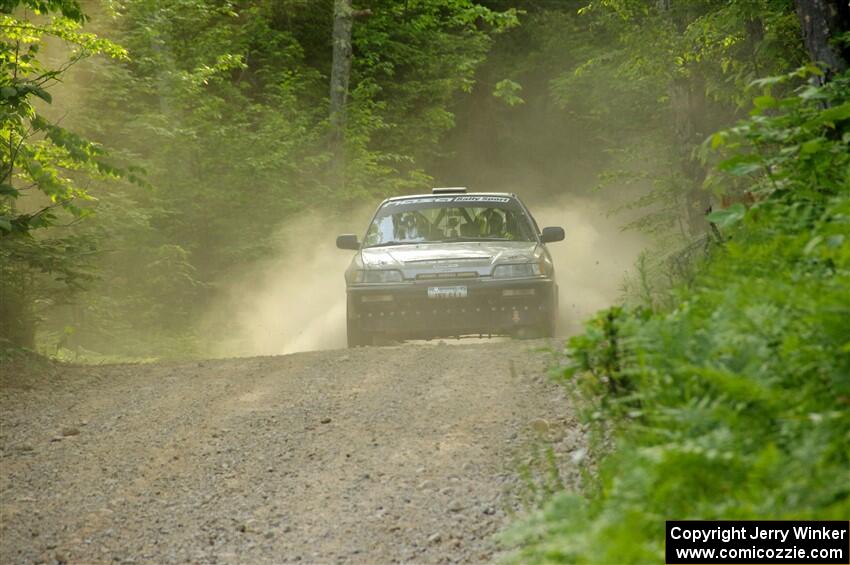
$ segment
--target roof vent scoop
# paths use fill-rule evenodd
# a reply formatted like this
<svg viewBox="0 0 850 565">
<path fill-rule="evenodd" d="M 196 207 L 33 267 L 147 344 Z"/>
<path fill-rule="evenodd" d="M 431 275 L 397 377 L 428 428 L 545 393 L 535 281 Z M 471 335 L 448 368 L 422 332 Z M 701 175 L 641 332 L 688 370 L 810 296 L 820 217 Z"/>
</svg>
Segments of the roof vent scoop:
<svg viewBox="0 0 850 565">
<path fill-rule="evenodd" d="M 465 187 L 437 187 L 432 189 L 432 194 L 450 194 L 467 193 L 467 188 Z"/>
</svg>

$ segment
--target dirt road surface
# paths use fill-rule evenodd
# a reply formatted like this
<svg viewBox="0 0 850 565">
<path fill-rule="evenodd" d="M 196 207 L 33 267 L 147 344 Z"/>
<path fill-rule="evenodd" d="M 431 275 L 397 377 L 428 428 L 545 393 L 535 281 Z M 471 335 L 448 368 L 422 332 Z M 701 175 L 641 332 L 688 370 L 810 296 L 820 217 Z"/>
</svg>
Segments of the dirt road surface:
<svg viewBox="0 0 850 565">
<path fill-rule="evenodd" d="M 493 535 L 506 525 L 522 498 L 517 466 L 535 442 L 544 442 L 565 453 L 582 448 L 582 437 L 560 388 L 544 377 L 550 358 L 544 341 L 507 341 L 459 345 L 424 344 L 198 362 L 99 366 L 46 366 L 35 379 L 6 370 L 0 387 L 0 563 L 64 562 L 99 563 L 438 562 L 491 561 L 499 556 Z"/>
</svg>

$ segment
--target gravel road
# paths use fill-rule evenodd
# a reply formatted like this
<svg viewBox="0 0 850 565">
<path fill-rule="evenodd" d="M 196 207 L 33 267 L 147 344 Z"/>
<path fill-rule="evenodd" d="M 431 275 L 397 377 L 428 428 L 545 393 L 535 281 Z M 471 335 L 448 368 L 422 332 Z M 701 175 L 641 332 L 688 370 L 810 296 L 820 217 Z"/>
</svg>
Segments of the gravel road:
<svg viewBox="0 0 850 565">
<path fill-rule="evenodd" d="M 495 341 L 460 345 L 410 345 L 198 362 L 86 366 L 44 366 L 31 377 L 7 366 L 0 375 L 0 563 L 64 562 L 247 563 L 290 562 L 322 563 L 461 562 L 494 560 L 500 551 L 492 536 L 507 524 L 523 497 L 518 465 L 535 444 L 546 443 L 559 452 L 581 451 L 584 440 L 561 390 L 544 376 L 550 358 L 543 341 Z M 575 472 L 565 469 L 565 480 L 575 480 Z"/>
</svg>

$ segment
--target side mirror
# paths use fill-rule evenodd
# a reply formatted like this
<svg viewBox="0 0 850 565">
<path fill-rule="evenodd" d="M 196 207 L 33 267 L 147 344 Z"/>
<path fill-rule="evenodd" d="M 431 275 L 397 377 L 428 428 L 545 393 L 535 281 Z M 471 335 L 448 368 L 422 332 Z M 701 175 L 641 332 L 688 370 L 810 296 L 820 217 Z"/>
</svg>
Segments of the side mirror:
<svg viewBox="0 0 850 565">
<path fill-rule="evenodd" d="M 336 240 L 336 245 L 339 249 L 354 250 L 360 250 L 360 244 L 356 235 L 352 234 L 344 234 L 338 236 Z"/>
<path fill-rule="evenodd" d="M 564 240 L 565 236 L 564 228 L 560 227 L 545 227 L 542 231 L 540 238 L 543 243 L 548 243 L 560 241 Z"/>
</svg>

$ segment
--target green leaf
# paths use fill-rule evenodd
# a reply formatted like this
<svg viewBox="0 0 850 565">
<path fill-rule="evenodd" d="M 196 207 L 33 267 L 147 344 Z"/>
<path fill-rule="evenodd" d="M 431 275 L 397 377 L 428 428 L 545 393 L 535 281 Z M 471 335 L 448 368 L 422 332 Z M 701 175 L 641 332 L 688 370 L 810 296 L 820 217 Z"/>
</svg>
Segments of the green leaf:
<svg viewBox="0 0 850 565">
<path fill-rule="evenodd" d="M 762 170 L 762 161 L 760 155 L 750 154 L 744 154 L 742 155 L 737 155 L 720 163 L 717 168 L 736 176 L 742 176 Z"/>
<path fill-rule="evenodd" d="M 760 110 L 763 110 L 776 107 L 778 104 L 777 100 L 772 96 L 768 95 L 765 95 L 754 98 L 753 102 L 755 107 Z"/>
<path fill-rule="evenodd" d="M 811 154 L 817 152 L 820 148 L 822 144 L 822 140 L 818 138 L 804 142 L 800 147 L 800 154 Z"/>
<path fill-rule="evenodd" d="M 518 95 L 522 90 L 522 86 L 519 84 L 509 79 L 505 79 L 498 82 L 495 87 L 493 94 L 495 97 L 500 99 L 510 106 L 513 106 L 525 103 L 525 100 Z"/>
<path fill-rule="evenodd" d="M 817 235 L 810 240 L 806 245 L 803 250 L 803 255 L 810 255 L 820 244 L 823 240 L 823 237 L 821 235 Z"/>
<path fill-rule="evenodd" d="M 52 95 L 43 89 L 37 87 L 32 89 L 32 93 L 48 103 L 52 103 Z"/>
<path fill-rule="evenodd" d="M 716 149 L 725 144 L 726 140 L 725 136 L 722 132 L 718 132 L 711 136 L 711 148 Z"/>
<path fill-rule="evenodd" d="M 818 122 L 822 123 L 825 122 L 833 122 L 850 118 L 850 102 L 847 102 L 838 106 L 827 109 L 822 112 L 819 117 Z"/>
<path fill-rule="evenodd" d="M 741 203 L 736 203 L 728 208 L 715 211 L 707 215 L 708 221 L 717 224 L 719 227 L 724 228 L 731 226 L 740 221 L 746 214 L 746 207 Z"/>
</svg>

